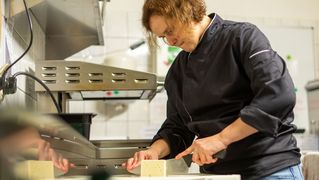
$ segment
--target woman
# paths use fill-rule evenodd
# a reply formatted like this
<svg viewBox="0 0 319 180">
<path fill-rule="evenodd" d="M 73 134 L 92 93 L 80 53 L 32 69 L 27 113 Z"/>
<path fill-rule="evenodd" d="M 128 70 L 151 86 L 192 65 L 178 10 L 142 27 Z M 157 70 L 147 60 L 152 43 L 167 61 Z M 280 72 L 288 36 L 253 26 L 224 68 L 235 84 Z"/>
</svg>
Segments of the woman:
<svg viewBox="0 0 319 180">
<path fill-rule="evenodd" d="M 276 179 L 280 178 L 293 179 L 303 179 L 299 166 L 300 162 L 300 151 L 292 134 L 297 129 L 292 123 L 294 118 L 293 111 L 295 100 L 294 86 L 283 59 L 273 50 L 264 34 L 255 26 L 251 24 L 224 20 L 215 14 L 206 15 L 206 8 L 204 0 L 146 0 L 143 9 L 143 25 L 155 42 L 157 37 L 162 38 L 168 45 L 180 47 L 182 49 L 172 65 L 166 77 L 165 86 L 168 95 L 167 110 L 167 118 L 154 138 L 153 142 L 148 150 L 137 152 L 122 165 L 130 170 L 140 165 L 140 161 L 146 159 L 179 158 L 192 153 L 192 161 L 199 165 L 201 173 L 222 174 L 240 174 L 243 179 Z M 222 159 L 213 158 L 216 153 L 223 150 L 227 151 L 226 157 Z"/>
</svg>

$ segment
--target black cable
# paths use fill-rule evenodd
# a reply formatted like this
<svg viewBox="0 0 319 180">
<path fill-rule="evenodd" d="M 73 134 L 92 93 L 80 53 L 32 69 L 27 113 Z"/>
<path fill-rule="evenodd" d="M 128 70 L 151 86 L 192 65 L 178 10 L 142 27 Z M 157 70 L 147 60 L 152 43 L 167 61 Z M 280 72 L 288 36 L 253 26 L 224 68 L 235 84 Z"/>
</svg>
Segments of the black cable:
<svg viewBox="0 0 319 180">
<path fill-rule="evenodd" d="M 62 113 L 61 109 L 53 95 L 49 88 L 39 79 L 33 75 L 25 72 L 18 72 L 14 74 L 13 77 L 14 78 L 15 78 L 20 75 L 24 75 L 29 77 L 33 79 L 43 86 L 45 89 L 49 94 L 54 103 L 54 105 L 55 105 L 58 112 L 58 113 Z"/>
<path fill-rule="evenodd" d="M 10 68 L 14 65 L 20 60 L 21 60 L 23 56 L 24 58 L 24 56 L 29 50 L 30 49 L 33 42 L 33 30 L 32 23 L 28 8 L 25 0 L 23 0 L 24 5 L 28 21 L 30 33 L 30 40 L 29 44 L 27 48 L 21 56 L 19 57 L 5 69 L 2 75 L 1 80 L 1 84 L 0 89 L 1 87 L 4 88 L 5 86 L 5 80 L 6 74 Z"/>
</svg>

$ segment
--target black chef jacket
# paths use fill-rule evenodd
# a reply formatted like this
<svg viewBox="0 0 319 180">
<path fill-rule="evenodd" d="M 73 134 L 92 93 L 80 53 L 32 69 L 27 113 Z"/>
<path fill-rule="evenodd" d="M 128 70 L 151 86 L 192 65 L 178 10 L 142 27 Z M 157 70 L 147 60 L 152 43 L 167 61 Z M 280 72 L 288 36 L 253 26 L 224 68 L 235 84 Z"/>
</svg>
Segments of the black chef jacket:
<svg viewBox="0 0 319 180">
<path fill-rule="evenodd" d="M 165 86 L 168 95 L 167 110 L 167 118 L 152 141 L 162 138 L 169 144 L 171 151 L 170 157 L 174 157 L 191 145 L 195 137 L 201 138 L 213 135 L 220 132 L 239 117 L 247 124 L 257 129 L 258 132 L 244 139 L 228 145 L 226 158 L 213 164 L 201 166 L 201 172 L 216 174 L 240 174 L 243 179 L 258 179 L 282 169 L 300 163 L 300 151 L 292 134 L 297 129 L 292 123 L 294 118 L 293 111 L 296 99 L 294 90 L 294 86 L 284 61 L 271 47 L 267 37 L 255 26 L 248 23 L 235 22 L 223 20 L 217 14 L 210 14 L 213 21 L 206 31 L 194 51 L 190 53 L 181 51 L 172 65 L 166 77 Z"/>
</svg>

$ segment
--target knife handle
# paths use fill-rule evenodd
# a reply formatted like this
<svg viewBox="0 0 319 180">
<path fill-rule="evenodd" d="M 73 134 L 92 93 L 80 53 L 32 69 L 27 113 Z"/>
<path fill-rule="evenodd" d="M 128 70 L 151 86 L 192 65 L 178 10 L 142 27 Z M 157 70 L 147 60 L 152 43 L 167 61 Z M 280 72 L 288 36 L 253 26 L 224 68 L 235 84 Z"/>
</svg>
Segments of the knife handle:
<svg viewBox="0 0 319 180">
<path fill-rule="evenodd" d="M 224 159 L 226 155 L 226 149 L 225 149 L 223 150 L 222 150 L 213 155 L 213 158 Z"/>
</svg>

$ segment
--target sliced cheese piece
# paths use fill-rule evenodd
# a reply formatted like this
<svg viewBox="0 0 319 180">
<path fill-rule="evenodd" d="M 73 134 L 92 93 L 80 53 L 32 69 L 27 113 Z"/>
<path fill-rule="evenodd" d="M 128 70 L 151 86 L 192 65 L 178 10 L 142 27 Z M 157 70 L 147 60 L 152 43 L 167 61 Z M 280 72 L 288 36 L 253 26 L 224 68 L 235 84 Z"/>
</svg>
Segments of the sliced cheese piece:
<svg viewBox="0 0 319 180">
<path fill-rule="evenodd" d="M 141 165 L 141 176 L 153 177 L 156 176 L 166 176 L 166 160 L 142 160 Z"/>
<path fill-rule="evenodd" d="M 26 161 L 18 162 L 15 166 L 14 171 L 15 175 L 19 178 L 24 179 L 30 179 L 34 180 L 39 179 L 37 180 L 50 179 L 54 179 L 54 166 L 52 161 L 42 161 L 32 160 L 28 160 Z"/>
</svg>

